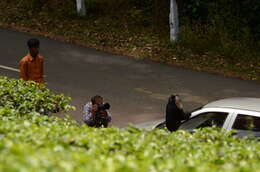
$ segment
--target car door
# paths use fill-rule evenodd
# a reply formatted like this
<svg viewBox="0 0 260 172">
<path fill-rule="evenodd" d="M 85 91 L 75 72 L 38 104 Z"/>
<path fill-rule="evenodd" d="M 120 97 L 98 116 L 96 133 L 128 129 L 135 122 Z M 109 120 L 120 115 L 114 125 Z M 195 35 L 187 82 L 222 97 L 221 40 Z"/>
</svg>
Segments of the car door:
<svg viewBox="0 0 260 172">
<path fill-rule="evenodd" d="M 191 118 L 187 121 L 182 124 L 179 128 L 179 129 L 188 130 L 192 130 L 197 128 L 210 127 L 217 126 L 215 127 L 225 128 L 226 130 L 226 126 L 228 126 L 231 116 L 230 115 L 234 112 L 228 109 L 214 108 L 205 108 L 203 109 L 193 113 Z"/>
<path fill-rule="evenodd" d="M 249 136 L 260 137 L 260 112 L 255 112 L 239 110 L 237 111 L 236 111 L 233 118 L 235 120 L 232 120 L 231 129 L 235 130 L 237 136 L 242 137 Z"/>
</svg>

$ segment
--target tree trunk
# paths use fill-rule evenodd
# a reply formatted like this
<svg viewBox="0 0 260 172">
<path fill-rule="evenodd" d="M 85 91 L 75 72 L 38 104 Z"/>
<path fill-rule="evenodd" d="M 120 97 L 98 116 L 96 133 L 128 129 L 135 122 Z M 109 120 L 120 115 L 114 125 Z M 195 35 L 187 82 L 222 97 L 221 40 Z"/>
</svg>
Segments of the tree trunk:
<svg viewBox="0 0 260 172">
<path fill-rule="evenodd" d="M 171 0 L 170 5 L 169 23 L 170 25 L 170 40 L 173 41 L 177 41 L 178 37 L 179 27 L 178 10 L 178 8 L 176 0 Z"/>
<path fill-rule="evenodd" d="M 86 15 L 85 0 L 76 0 L 77 12 L 79 16 L 86 16 Z"/>
</svg>

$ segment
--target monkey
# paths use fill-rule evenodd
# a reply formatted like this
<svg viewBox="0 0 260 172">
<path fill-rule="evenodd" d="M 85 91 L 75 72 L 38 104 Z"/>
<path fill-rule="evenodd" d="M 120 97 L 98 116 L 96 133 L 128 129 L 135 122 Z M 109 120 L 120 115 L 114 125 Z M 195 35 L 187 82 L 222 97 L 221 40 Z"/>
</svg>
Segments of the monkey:
<svg viewBox="0 0 260 172">
<path fill-rule="evenodd" d="M 182 105 L 180 97 L 177 95 L 171 95 L 168 100 L 168 102 L 166 108 L 166 126 L 168 130 L 172 132 L 177 130 L 181 124 L 183 120 L 185 120 L 189 119 L 190 115 L 191 114 L 186 114 L 183 109 L 183 105 Z"/>
</svg>

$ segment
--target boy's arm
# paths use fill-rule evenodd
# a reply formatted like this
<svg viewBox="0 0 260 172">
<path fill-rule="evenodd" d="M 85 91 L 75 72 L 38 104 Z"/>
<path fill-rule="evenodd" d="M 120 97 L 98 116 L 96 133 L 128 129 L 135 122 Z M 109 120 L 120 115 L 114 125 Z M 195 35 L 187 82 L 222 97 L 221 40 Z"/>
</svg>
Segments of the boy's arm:
<svg viewBox="0 0 260 172">
<path fill-rule="evenodd" d="M 86 121 L 93 120 L 92 109 L 92 105 L 90 104 L 86 104 L 84 107 L 83 114 L 84 112 L 84 120 Z"/>
<path fill-rule="evenodd" d="M 20 78 L 26 81 L 28 80 L 28 77 L 27 72 L 28 74 L 27 69 L 27 65 L 26 61 L 21 60 L 19 65 L 20 73 Z"/>
</svg>

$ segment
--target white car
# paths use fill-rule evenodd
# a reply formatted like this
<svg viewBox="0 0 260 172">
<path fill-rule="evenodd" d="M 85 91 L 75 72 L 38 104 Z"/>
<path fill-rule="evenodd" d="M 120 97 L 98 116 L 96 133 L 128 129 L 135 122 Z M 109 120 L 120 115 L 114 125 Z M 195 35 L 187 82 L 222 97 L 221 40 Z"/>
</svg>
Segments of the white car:
<svg viewBox="0 0 260 172">
<path fill-rule="evenodd" d="M 192 130 L 198 128 L 216 126 L 228 130 L 232 129 L 236 130 L 236 135 L 241 136 L 253 135 L 259 137 L 260 137 L 260 98 L 244 98 L 241 97 L 237 98 L 233 98 L 223 99 L 209 103 L 191 113 L 191 118 L 180 125 L 179 129 L 186 130 Z"/>
</svg>

